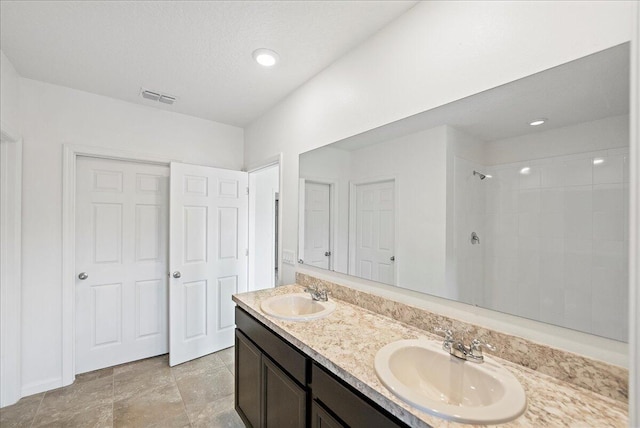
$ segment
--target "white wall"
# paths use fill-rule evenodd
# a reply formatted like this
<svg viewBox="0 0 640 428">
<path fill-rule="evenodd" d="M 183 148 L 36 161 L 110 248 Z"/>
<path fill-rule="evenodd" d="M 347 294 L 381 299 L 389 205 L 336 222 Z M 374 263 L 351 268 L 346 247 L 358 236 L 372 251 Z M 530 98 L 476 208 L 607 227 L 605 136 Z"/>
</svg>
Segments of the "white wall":
<svg viewBox="0 0 640 428">
<path fill-rule="evenodd" d="M 21 316 L 21 208 L 22 146 L 20 137 L 19 102 L 19 76 L 13 66 L 3 52 L 0 51 L 0 227 L 0 376 L 0 407 L 12 404 L 20 398 L 21 382 L 20 356 L 21 342 L 20 322 Z"/>
<path fill-rule="evenodd" d="M 245 130 L 245 165 L 283 152 L 283 250 L 294 250 L 297 244 L 297 214 L 298 154 L 408 116 L 628 41 L 631 37 L 633 3 L 611 1 L 539 2 L 421 2 L 354 50 L 314 77 Z M 497 328 L 579 352 L 626 365 L 626 349 L 563 331 L 512 317 L 497 323 Z M 497 314 L 468 309 L 467 320 L 496 328 Z M 286 266 L 282 276 L 285 283 L 294 281 L 294 272 L 300 266 Z M 381 289 L 365 281 L 350 281 L 364 289 Z M 428 305 L 429 297 L 412 297 L 413 304 Z M 391 290 L 390 294 L 402 299 L 409 295 L 401 290 Z"/>
<path fill-rule="evenodd" d="M 11 139 L 17 140 L 20 135 L 19 95 L 20 91 L 19 81 L 20 77 L 11 63 L 4 53 L 0 50 L 0 128 L 4 132 L 8 134 Z"/>
<path fill-rule="evenodd" d="M 20 79 L 20 112 L 24 145 L 23 190 L 23 348 L 23 396 L 58 386 L 61 381 L 61 225 L 62 144 L 69 143 L 123 149 L 196 164 L 202 164 L 240 170 L 243 159 L 243 129 L 178 114 L 136 105 L 92 94 L 27 79 Z"/>
</svg>

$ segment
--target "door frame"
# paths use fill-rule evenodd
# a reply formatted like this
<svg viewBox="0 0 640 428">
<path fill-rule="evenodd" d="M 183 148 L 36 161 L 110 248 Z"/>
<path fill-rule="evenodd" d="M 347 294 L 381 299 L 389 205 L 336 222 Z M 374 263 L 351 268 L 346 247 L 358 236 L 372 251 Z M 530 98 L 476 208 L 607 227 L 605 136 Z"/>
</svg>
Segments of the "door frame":
<svg viewBox="0 0 640 428">
<path fill-rule="evenodd" d="M 357 186 L 380 183 L 390 181 L 394 182 L 394 257 L 397 257 L 398 250 L 397 245 L 399 234 L 399 190 L 399 178 L 395 175 L 389 175 L 372 178 L 353 180 L 349 182 L 349 245 L 349 254 L 348 275 L 355 275 L 356 231 L 356 209 L 357 201 L 356 194 Z M 400 266 L 398 261 L 394 261 L 394 285 L 398 285 L 399 269 Z"/>
<path fill-rule="evenodd" d="M 247 171 L 248 177 L 249 198 L 248 213 L 248 237 L 249 259 L 247 265 L 247 279 L 251 279 L 253 262 L 251 255 L 253 254 L 255 243 L 252 238 L 251 232 L 252 222 L 251 224 L 252 212 L 251 195 L 254 191 L 251 186 L 251 174 L 273 167 L 278 167 L 278 188 L 274 196 L 277 196 L 278 202 L 281 186 L 280 165 L 280 159 L 278 158 L 277 160 L 266 163 L 251 169 Z M 280 217 L 276 217 L 278 225 L 274 224 L 274 234 L 276 234 L 276 239 L 273 243 L 275 247 L 275 257 L 276 261 L 274 264 L 275 271 L 273 272 L 274 278 L 274 287 L 279 286 L 280 276 L 280 264 L 281 260 L 279 252 L 280 252 L 280 238 L 281 232 Z M 275 204 L 273 207 L 275 216 Z"/>
<path fill-rule="evenodd" d="M 279 167 L 279 182 L 278 189 L 279 209 L 278 222 L 277 253 L 278 264 L 277 262 L 278 276 L 277 281 L 274 283 L 276 287 L 282 284 L 282 253 L 283 231 L 283 222 L 282 220 L 284 187 L 283 184 L 284 177 L 283 173 L 284 157 L 284 153 L 282 152 L 254 163 L 248 166 L 245 170 L 248 174 L 255 172 L 261 169 L 270 167 L 276 165 Z M 249 269 L 249 262 L 247 265 L 247 269 Z M 249 276 L 249 272 L 247 272 L 247 279 Z M 247 223 L 247 228 L 250 226 Z"/>
<path fill-rule="evenodd" d="M 635 2 L 634 9 L 631 57 L 631 63 L 630 142 L 630 205 L 629 220 L 630 224 L 629 235 L 630 244 L 629 263 L 629 333 L 629 357 L 630 361 L 629 374 L 629 422 L 631 427 L 640 423 L 640 368 L 640 264 L 636 261 L 640 255 L 640 122 L 638 118 L 640 111 L 640 3 Z"/>
<path fill-rule="evenodd" d="M 62 386 L 71 385 L 75 379 L 75 256 L 76 250 L 75 245 L 76 171 L 76 162 L 78 157 L 82 156 L 102 159 L 126 161 L 168 166 L 172 160 L 147 153 L 131 152 L 123 150 L 72 144 L 63 144 L 63 164 L 62 171 L 63 175 L 62 190 L 62 274 L 61 278 L 62 290 Z"/>
<path fill-rule="evenodd" d="M 22 288 L 21 279 L 21 235 L 22 165 L 22 140 L 6 132 L 0 124 L 0 157 L 2 176 L 0 187 L 0 234 L 2 238 L 0 242 L 0 296 L 0 345 L 5 356 L 0 361 L 0 408 L 16 403 L 22 396 L 21 367 L 21 292 Z"/>
<path fill-rule="evenodd" d="M 330 187 L 329 203 L 330 205 L 329 210 L 330 214 L 329 225 L 329 250 L 331 254 L 328 267 L 328 271 L 334 271 L 335 267 L 334 260 L 337 260 L 339 253 L 337 246 L 339 231 L 337 225 L 337 198 L 338 182 L 333 180 L 324 178 L 307 177 L 309 178 L 299 178 L 299 205 L 298 212 L 299 218 L 298 235 L 298 260 L 304 260 L 305 234 L 304 236 L 306 193 L 306 183 L 309 182 L 326 185 Z"/>
</svg>

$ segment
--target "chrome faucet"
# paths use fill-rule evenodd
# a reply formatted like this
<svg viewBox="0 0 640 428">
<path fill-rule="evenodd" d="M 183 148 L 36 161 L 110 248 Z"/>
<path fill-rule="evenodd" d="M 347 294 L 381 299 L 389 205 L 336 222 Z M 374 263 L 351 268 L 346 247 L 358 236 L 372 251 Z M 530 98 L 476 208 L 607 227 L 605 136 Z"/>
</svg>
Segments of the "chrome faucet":
<svg viewBox="0 0 640 428">
<path fill-rule="evenodd" d="M 330 293 L 326 288 L 322 288 L 317 286 L 318 285 L 311 285 L 313 286 L 309 286 L 303 291 L 310 293 L 311 296 L 314 301 L 321 301 L 325 302 L 328 301 L 328 296 Z"/>
<path fill-rule="evenodd" d="M 438 327 L 434 330 L 439 333 L 444 333 L 444 339 L 442 347 L 444 351 L 455 357 L 460 359 L 477 363 L 481 363 L 484 362 L 483 348 L 489 349 L 491 351 L 496 351 L 495 347 L 478 339 L 474 339 L 468 347 L 460 340 L 455 339 L 452 330 Z"/>
</svg>

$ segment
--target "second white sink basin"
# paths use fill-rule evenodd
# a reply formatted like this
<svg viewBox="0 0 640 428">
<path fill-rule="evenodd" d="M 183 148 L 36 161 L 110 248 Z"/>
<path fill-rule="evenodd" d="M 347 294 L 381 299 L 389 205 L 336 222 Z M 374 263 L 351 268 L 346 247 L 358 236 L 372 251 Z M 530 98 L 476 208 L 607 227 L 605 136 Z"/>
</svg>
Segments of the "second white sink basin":
<svg viewBox="0 0 640 428">
<path fill-rule="evenodd" d="M 287 320 L 303 321 L 317 319 L 325 317 L 332 313 L 336 307 L 335 302 L 329 301 L 314 301 L 308 293 L 295 293 L 289 294 L 274 296 L 264 300 L 261 304 L 261 308 L 263 312 L 274 317 Z"/>
<path fill-rule="evenodd" d="M 375 358 L 375 370 L 382 383 L 399 398 L 422 410 L 445 419 L 469 424 L 495 424 L 507 422 L 520 416 L 526 410 L 526 398 L 524 390 L 516 378 L 507 369 L 485 356 L 485 362 L 480 364 L 459 359 L 443 351 L 440 344 L 424 339 L 414 339 L 393 342 L 380 349 Z"/>
</svg>

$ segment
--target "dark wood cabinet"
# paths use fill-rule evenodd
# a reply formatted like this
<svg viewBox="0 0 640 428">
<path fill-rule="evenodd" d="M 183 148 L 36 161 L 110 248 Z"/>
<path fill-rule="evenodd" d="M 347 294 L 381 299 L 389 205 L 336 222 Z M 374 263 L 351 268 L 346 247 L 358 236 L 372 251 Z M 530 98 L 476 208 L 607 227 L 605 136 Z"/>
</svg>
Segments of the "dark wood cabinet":
<svg viewBox="0 0 640 428">
<path fill-rule="evenodd" d="M 235 346 L 235 401 L 236 409 L 241 416 L 245 423 L 253 427 L 260 427 L 261 413 L 261 398 L 262 394 L 261 383 L 261 351 L 243 334 L 236 329 Z"/>
<path fill-rule="evenodd" d="M 256 428 L 303 428 L 307 426 L 307 405 L 308 395 L 307 380 L 308 359 L 289 344 L 245 312 L 236 308 L 236 318 L 235 361 L 236 365 L 235 382 L 235 408 L 247 427 Z M 274 362 L 274 356 L 279 357 Z"/>
<path fill-rule="evenodd" d="M 345 428 L 347 427 L 332 416 L 330 414 L 322 405 L 315 401 L 313 401 L 311 407 L 311 428 Z"/>
<path fill-rule="evenodd" d="M 296 384 L 292 379 L 267 357 L 263 353 L 262 358 L 262 370 L 263 376 L 262 380 L 263 390 L 263 426 L 277 428 L 304 428 L 306 425 L 306 411 L 307 391 Z"/>
<path fill-rule="evenodd" d="M 407 427 L 403 423 L 356 390 L 320 366 L 281 337 L 240 308 L 236 306 L 235 373 L 235 408 L 247 427 L 254 428 L 300 428 L 309 426 L 315 428 L 368 428 Z"/>
</svg>

